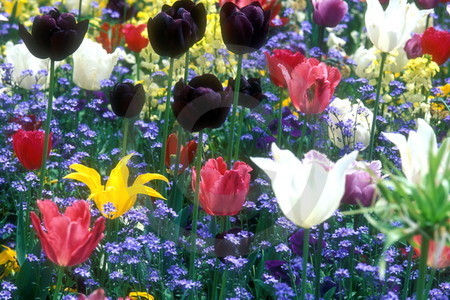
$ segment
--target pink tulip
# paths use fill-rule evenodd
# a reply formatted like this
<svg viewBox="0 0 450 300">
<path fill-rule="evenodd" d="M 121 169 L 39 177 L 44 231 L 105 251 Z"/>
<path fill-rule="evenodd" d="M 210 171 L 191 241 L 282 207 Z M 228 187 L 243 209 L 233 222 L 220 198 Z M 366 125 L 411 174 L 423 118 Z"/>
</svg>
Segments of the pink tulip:
<svg viewBox="0 0 450 300">
<path fill-rule="evenodd" d="M 307 114 L 314 114 L 323 112 L 330 102 L 331 98 L 334 93 L 336 86 L 340 83 L 341 75 L 337 68 L 328 66 L 324 63 L 313 58 L 309 58 L 304 62 L 299 64 L 289 73 L 285 66 L 281 64 L 278 65 L 282 71 L 284 77 L 287 83 L 290 97 L 295 108 L 301 112 Z"/>
<path fill-rule="evenodd" d="M 98 289 L 93 292 L 88 296 L 81 294 L 78 295 L 78 300 L 107 300 L 107 298 L 103 289 L 99 288 L 101 289 Z"/>
<path fill-rule="evenodd" d="M 37 205 L 43 217 L 43 223 L 45 230 L 41 227 L 41 221 L 35 213 L 31 211 L 31 220 L 37 235 L 41 242 L 44 251 L 46 255 L 51 261 L 60 266 L 72 266 L 80 264 L 87 260 L 104 235 L 105 225 L 105 218 L 101 217 L 96 220 L 94 226 L 91 231 L 90 225 L 91 215 L 88 203 L 82 200 L 77 201 L 67 208 L 65 214 L 60 214 L 57 205 L 50 200 L 38 200 Z"/>
<path fill-rule="evenodd" d="M 227 170 L 227 166 L 222 157 L 215 159 L 209 159 L 202 168 L 200 174 L 200 204 L 207 214 L 221 216 L 230 216 L 238 214 L 242 207 L 249 189 L 251 167 L 245 163 L 239 161 L 235 162 L 232 170 Z M 193 168 L 192 179 L 192 187 L 195 191 L 196 176 L 196 172 Z"/>
</svg>

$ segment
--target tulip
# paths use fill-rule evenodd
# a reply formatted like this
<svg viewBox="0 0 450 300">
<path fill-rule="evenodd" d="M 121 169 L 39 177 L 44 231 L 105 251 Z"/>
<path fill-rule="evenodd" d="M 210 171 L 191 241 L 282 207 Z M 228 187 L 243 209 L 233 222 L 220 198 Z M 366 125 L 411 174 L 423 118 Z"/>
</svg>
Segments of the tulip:
<svg viewBox="0 0 450 300">
<path fill-rule="evenodd" d="M 251 167 L 245 163 L 238 161 L 234 163 L 233 169 L 227 170 L 227 166 L 222 157 L 215 159 L 209 159 L 200 171 L 200 183 L 199 198 L 200 204 L 207 214 L 218 216 L 232 216 L 238 214 L 244 204 L 249 188 Z M 192 188 L 195 190 L 197 172 L 194 168 L 192 175 Z"/>
<path fill-rule="evenodd" d="M 271 12 L 270 10 L 263 10 L 260 3 L 255 1 L 250 4 L 242 8 L 240 8 L 232 2 L 228 2 L 224 4 L 220 11 L 220 21 L 222 36 L 224 42 L 228 50 L 236 54 L 241 54 L 250 53 L 258 50 L 265 44 L 268 34 L 268 30 Z"/>
<path fill-rule="evenodd" d="M 30 52 L 35 56 L 42 59 L 49 58 L 55 61 L 59 61 L 64 59 L 75 52 L 81 44 L 88 29 L 89 21 L 84 20 L 77 23 L 73 14 L 67 13 L 61 13 L 54 7 L 50 12 L 42 16 L 36 16 L 33 23 L 31 35 L 21 23 L 19 26 L 19 34 Z"/>
<path fill-rule="evenodd" d="M 421 44 L 422 43 L 422 39 L 421 35 L 417 34 L 414 34 L 406 43 L 404 47 L 404 51 L 406 52 L 408 59 L 412 59 L 423 56 L 423 52 Z"/>
<path fill-rule="evenodd" d="M 130 210 L 133 206 L 136 200 L 138 194 L 143 194 L 158 198 L 165 199 L 162 195 L 153 189 L 144 184 L 152 180 L 162 180 L 168 182 L 167 178 L 161 175 L 148 173 L 139 175 L 135 180 L 132 186 L 128 187 L 128 183 L 129 171 L 126 165 L 133 154 L 129 154 L 120 160 L 116 167 L 112 170 L 108 180 L 105 186 L 101 184 L 101 178 L 99 173 L 95 170 L 80 164 L 73 164 L 69 167 L 77 172 L 72 173 L 64 177 L 64 178 L 77 180 L 87 185 L 91 192 L 89 199 L 93 198 L 97 207 L 104 216 L 111 219 L 118 218 Z M 111 211 L 104 207 L 110 202 L 115 208 Z"/>
<path fill-rule="evenodd" d="M 228 256 L 240 257 L 247 256 L 250 252 L 250 245 L 252 241 L 252 237 L 249 232 L 246 232 L 239 228 L 233 228 L 224 232 L 223 232 L 216 235 L 214 245 L 214 251 L 217 257 L 223 262 L 225 262 L 224 258 Z"/>
<path fill-rule="evenodd" d="M 436 269 L 445 268 L 450 266 L 450 245 L 445 244 L 446 241 L 438 242 L 430 240 L 428 250 L 427 265 L 432 268 Z M 413 243 L 415 253 L 420 256 L 420 245 L 421 247 L 422 236 L 418 235 L 413 237 L 412 245 Z"/>
<path fill-rule="evenodd" d="M 149 40 L 155 52 L 161 56 L 168 56 L 172 58 L 180 57 L 183 54 L 192 46 L 203 38 L 206 28 L 206 9 L 202 3 L 196 4 L 190 0 L 181 0 L 175 2 L 172 6 L 164 5 L 160 13 L 154 18 L 149 18 L 147 26 Z"/>
<path fill-rule="evenodd" d="M 280 150 L 274 142 L 272 145 L 272 154 L 274 159 L 251 157 L 252 161 L 266 173 L 271 180 L 274 192 L 281 209 L 285 216 L 294 223 L 303 228 L 308 229 L 325 221 L 337 210 L 345 190 L 345 174 L 348 168 L 356 159 L 358 152 L 355 151 L 350 154 L 343 157 L 334 164 L 323 154 L 313 150 L 307 153 L 302 161 L 296 158 L 294 154 L 288 150 Z"/>
<path fill-rule="evenodd" d="M 48 69 L 48 59 L 40 59 L 33 56 L 24 44 L 19 44 L 15 45 L 11 42 L 6 42 L 6 51 L 5 63 L 9 63 L 13 65 L 13 70 L 11 75 L 13 82 L 17 84 L 21 87 L 28 90 L 32 89 L 35 84 L 45 85 L 47 82 L 47 74 L 39 75 L 39 71 L 46 70 Z M 29 70 L 33 72 L 31 74 L 23 75 L 25 71 Z"/>
<path fill-rule="evenodd" d="M 129 7 L 131 6 L 128 5 L 126 0 L 109 0 L 107 5 L 106 8 L 111 10 L 119 14 L 119 19 L 121 22 L 125 22 L 130 19 L 136 16 L 137 12 L 136 8 L 133 6 Z"/>
<path fill-rule="evenodd" d="M 376 48 L 381 51 L 387 53 L 399 48 L 402 47 L 409 38 L 417 23 L 431 12 L 431 10 L 419 10 L 415 4 L 408 4 L 406 0 L 391 0 L 385 12 L 378 0 L 367 0 L 367 10 L 365 16 L 365 23 L 368 36 Z"/>
<path fill-rule="evenodd" d="M 13 274 L 19 271 L 20 267 L 17 260 L 17 256 L 16 251 L 6 246 L 2 245 L 4 249 L 4 250 L 0 252 L 0 266 L 3 266 L 1 271 L 0 274 L 0 280 L 12 273 Z"/>
<path fill-rule="evenodd" d="M 74 266 L 82 263 L 88 259 L 92 252 L 98 245 L 100 241 L 104 236 L 105 224 L 105 220 L 102 216 L 96 220 L 93 228 L 90 229 L 91 215 L 88 203 L 82 200 L 77 201 L 67 208 L 64 214 L 59 213 L 57 205 L 50 200 L 38 200 L 37 205 L 43 217 L 43 223 L 45 230 L 41 227 L 41 221 L 35 213 L 31 211 L 31 218 L 32 224 L 41 243 L 43 249 L 47 257 L 56 264 L 63 267 Z"/>
<path fill-rule="evenodd" d="M 73 79 L 75 84 L 84 89 L 93 91 L 100 90 L 101 86 L 100 85 L 102 80 L 108 79 L 111 75 L 112 71 L 118 60 L 119 54 L 118 50 L 111 54 L 107 53 L 100 44 L 89 39 L 84 39 L 84 40 L 79 49 L 74 53 L 73 58 L 74 63 L 73 72 Z"/>
<path fill-rule="evenodd" d="M 341 79 L 341 74 L 337 68 L 328 66 L 324 63 L 313 58 L 309 58 L 305 62 L 301 63 L 294 68 L 290 73 L 283 64 L 278 64 L 286 81 L 292 103 L 296 109 L 305 114 L 312 114 L 321 113 L 327 107 L 334 92 Z"/>
<path fill-rule="evenodd" d="M 271 11 L 270 20 L 270 26 L 276 27 L 284 25 L 288 23 L 289 19 L 287 18 L 277 18 L 280 12 L 281 8 L 281 2 L 280 2 L 276 0 L 219 0 L 219 6 L 222 7 L 225 3 L 230 2 L 234 3 L 234 4 L 240 8 L 242 8 L 256 1 L 260 3 L 264 11 L 270 10 Z"/>
<path fill-rule="evenodd" d="M 318 25 L 324 27 L 336 27 L 341 21 L 347 12 L 348 6 L 346 2 L 342 0 L 312 0 L 313 5 L 314 9 L 313 14 L 313 21 Z"/>
<path fill-rule="evenodd" d="M 42 156 L 44 149 L 44 138 L 45 132 L 39 130 L 27 131 L 20 129 L 12 136 L 14 152 L 23 166 L 29 170 L 35 170 L 40 168 L 42 164 Z M 48 149 L 47 156 L 50 151 L 52 144 L 52 137 L 50 134 L 48 142 Z"/>
<path fill-rule="evenodd" d="M 297 255 L 299 256 L 303 256 L 303 246 L 305 230 L 301 228 L 290 236 L 289 239 L 289 246 L 292 252 Z M 308 244 L 311 246 L 317 247 L 319 240 L 313 236 L 309 235 L 308 238 Z M 326 242 L 322 241 L 322 248 L 326 247 Z"/>
<path fill-rule="evenodd" d="M 343 99 L 335 98 L 330 104 L 328 114 L 330 122 L 328 129 L 328 135 L 334 145 L 341 149 L 346 147 L 353 148 L 358 143 L 362 146 L 361 150 L 366 148 L 368 146 L 370 139 L 370 130 L 373 118 L 373 113 L 365 107 L 363 103 L 358 99 L 356 104 L 352 104 L 348 99 Z"/>
<path fill-rule="evenodd" d="M 113 88 L 110 94 L 110 100 L 112 109 L 115 114 L 120 117 L 131 118 L 138 116 L 142 109 L 145 103 L 146 98 L 144 88 L 141 84 L 134 85 L 128 82 L 126 83 L 117 83 Z"/>
<path fill-rule="evenodd" d="M 125 37 L 125 40 L 129 49 L 134 52 L 138 53 L 143 49 L 147 47 L 148 43 L 148 39 L 142 36 L 142 32 L 147 29 L 147 25 L 145 24 L 141 24 L 137 26 L 136 26 L 132 24 L 127 24 L 122 28 L 122 32 Z"/>
<path fill-rule="evenodd" d="M 187 85 L 181 80 L 175 84 L 174 91 L 174 101 L 172 104 L 172 109 L 179 124 L 186 130 L 190 132 L 196 132 L 206 128 L 219 128 L 225 121 L 231 106 L 231 93 L 223 89 L 221 82 L 213 74 L 206 74 L 192 78 Z"/>
<path fill-rule="evenodd" d="M 415 2 L 420 9 L 434 9 L 439 4 L 439 0 L 416 0 Z"/>
<path fill-rule="evenodd" d="M 389 140 L 396 145 L 400 153 L 402 164 L 402 170 L 407 179 L 415 183 L 421 183 L 423 176 L 427 174 L 429 169 L 429 161 L 428 157 L 431 151 L 436 153 L 438 149 L 437 145 L 436 136 L 430 125 L 422 119 L 418 119 L 418 127 L 417 131 L 410 131 L 408 138 L 408 141 L 402 134 L 394 133 L 389 133 L 383 132 L 382 134 Z"/>
<path fill-rule="evenodd" d="M 197 148 L 197 143 L 195 140 L 191 140 L 185 146 L 181 146 L 179 164 L 181 165 L 178 172 L 180 174 L 188 167 L 190 163 L 194 160 Z M 176 134 L 173 133 L 169 135 L 167 141 L 167 145 L 165 159 L 165 164 L 167 168 L 170 168 L 172 165 L 171 161 L 174 156 L 176 156 L 177 151 L 178 139 Z"/>
<path fill-rule="evenodd" d="M 279 64 L 283 65 L 290 74 L 295 66 L 305 61 L 305 57 L 302 53 L 298 52 L 293 53 L 292 51 L 283 49 L 275 49 L 271 56 L 267 51 L 265 54 L 269 71 L 271 82 L 276 85 L 280 87 L 287 88 L 287 85 L 281 70 Z"/>
<path fill-rule="evenodd" d="M 266 96 L 262 92 L 260 78 L 250 78 L 246 79 L 246 78 L 242 76 L 240 82 L 239 96 L 238 103 L 240 105 L 247 108 L 252 109 L 259 105 Z M 235 80 L 233 78 L 229 78 L 228 83 L 228 89 L 234 91 Z"/>
<path fill-rule="evenodd" d="M 28 131 L 32 131 L 40 129 L 42 124 L 42 121 L 38 120 L 38 118 L 34 115 L 29 115 L 25 116 L 21 116 L 15 117 L 9 119 L 8 122 L 14 123 L 20 126 L 22 130 Z"/>
<path fill-rule="evenodd" d="M 111 25 L 108 23 L 103 23 L 100 27 L 99 35 L 95 38 L 97 42 L 102 44 L 103 48 L 108 52 L 106 53 L 111 53 L 115 52 L 116 48 L 121 45 L 124 38 L 122 29 L 124 25 L 120 24 L 115 24 Z"/>
<path fill-rule="evenodd" d="M 433 27 L 431 27 L 426 29 L 422 36 L 421 44 L 422 48 L 424 54 L 431 54 L 433 61 L 440 65 L 444 64 L 450 56 L 450 32 L 437 30 Z"/>
<path fill-rule="evenodd" d="M 108 299 L 105 294 L 105 291 L 102 289 L 97 289 L 88 296 L 81 294 L 78 295 L 78 300 L 106 300 Z"/>
<path fill-rule="evenodd" d="M 347 173 L 346 177 L 345 192 L 342 198 L 341 203 L 356 205 L 367 207 L 371 206 L 375 202 L 376 194 L 376 182 L 381 179 L 381 161 L 372 161 L 371 163 L 363 162 L 355 162 Z"/>
</svg>

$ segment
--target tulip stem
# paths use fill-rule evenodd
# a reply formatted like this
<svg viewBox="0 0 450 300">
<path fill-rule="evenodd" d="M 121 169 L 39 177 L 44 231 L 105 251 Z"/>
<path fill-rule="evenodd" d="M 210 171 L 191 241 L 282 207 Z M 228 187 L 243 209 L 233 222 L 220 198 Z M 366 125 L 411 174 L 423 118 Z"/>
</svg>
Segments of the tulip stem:
<svg viewBox="0 0 450 300">
<path fill-rule="evenodd" d="M 233 160 L 236 160 L 238 157 L 239 153 L 240 143 L 242 131 L 243 123 L 245 109 L 243 106 L 239 113 L 239 118 L 237 135 L 237 139 L 235 145 L 235 151 L 233 156 Z M 231 168 L 231 162 L 230 164 L 230 170 Z"/>
<path fill-rule="evenodd" d="M 419 300 L 423 300 L 427 299 L 428 293 L 425 294 L 426 272 L 427 274 L 427 264 L 429 245 L 429 238 L 424 235 L 422 235 L 421 241 L 421 245 L 419 267 L 419 276 L 417 280 L 417 284 L 416 299 Z"/>
<path fill-rule="evenodd" d="M 307 264 L 309 256 L 309 243 L 310 229 L 308 228 L 304 229 L 303 242 L 303 247 L 302 266 L 301 287 L 301 292 L 300 290 L 301 295 L 300 299 L 303 300 L 305 299 L 306 293 L 307 273 Z"/>
<path fill-rule="evenodd" d="M 128 118 L 124 118 L 123 121 L 123 136 L 122 141 L 121 158 L 122 158 L 126 155 L 127 149 L 127 144 L 129 125 L 129 120 Z"/>
<path fill-rule="evenodd" d="M 376 121 L 378 116 L 378 112 L 380 99 L 381 86 L 383 75 L 383 71 L 385 63 L 388 53 L 384 52 L 382 53 L 381 54 L 381 58 L 380 69 L 377 84 L 376 96 L 375 101 L 374 111 L 370 135 L 370 139 L 368 157 L 368 161 L 371 161 L 373 157 L 374 145 L 375 139 L 376 125 Z"/>
<path fill-rule="evenodd" d="M 318 26 L 318 39 L 317 44 L 321 51 L 324 52 L 324 43 L 323 45 L 324 40 L 325 28 L 324 26 Z"/>
<path fill-rule="evenodd" d="M 61 288 L 62 284 L 62 279 L 64 275 L 64 267 L 60 266 L 56 269 L 58 269 L 57 281 L 53 296 L 53 300 L 56 300 L 60 298 L 59 296 L 59 292 Z"/>
<path fill-rule="evenodd" d="M 46 118 L 44 126 L 45 133 L 43 149 L 41 166 L 40 171 L 40 188 L 37 199 L 41 199 L 44 187 L 45 174 L 46 168 L 46 163 L 48 155 L 49 147 L 48 148 L 49 141 L 50 129 L 50 125 L 52 117 L 52 109 L 53 101 L 54 85 L 55 77 L 54 79 L 55 66 L 55 62 L 51 58 L 50 63 L 50 80 L 49 93 L 47 105 Z"/>
<path fill-rule="evenodd" d="M 412 258 L 414 250 L 411 246 L 410 248 L 407 259 L 408 263 L 405 275 L 405 279 L 403 287 L 402 297 L 401 298 L 402 300 L 406 300 L 408 294 L 410 282 L 410 277 L 412 266 Z"/>
<path fill-rule="evenodd" d="M 282 147 L 282 120 L 283 114 L 282 116 L 283 108 L 283 103 L 284 89 L 282 88 L 280 88 L 280 96 L 279 103 L 278 118 L 277 139 L 277 143 L 279 147 Z"/>
<path fill-rule="evenodd" d="M 178 183 L 180 166 L 180 162 L 181 148 L 183 141 L 182 136 L 183 138 L 183 130 L 181 126 L 178 127 L 177 136 L 177 144 L 175 162 L 174 172 L 173 187 L 172 195 L 173 196 L 168 199 L 169 207 L 173 206 L 169 204 L 172 203 L 177 203 L 180 202 L 176 200 L 177 187 L 179 187 Z M 170 160 L 170 156 L 169 159 L 169 165 L 171 164 Z"/>
<path fill-rule="evenodd" d="M 200 188 L 201 168 L 203 152 L 203 132 L 199 130 L 198 141 L 197 154 L 195 166 L 196 177 L 195 188 L 195 196 L 193 206 L 192 220 L 191 241 L 191 249 L 189 261 L 189 278 L 195 282 L 195 260 L 196 252 L 197 226 L 197 222 L 199 210 L 199 192 Z M 193 299 L 192 293 L 189 297 Z"/>
<path fill-rule="evenodd" d="M 82 0 L 79 0 L 79 5 L 78 14 L 79 12 L 78 16 L 81 17 L 82 7 Z"/>
<path fill-rule="evenodd" d="M 228 150 L 227 152 L 229 161 L 229 165 L 231 166 L 232 158 L 232 154 L 234 139 L 234 131 L 236 119 L 236 114 L 239 96 L 240 84 L 242 68 L 242 64 L 243 56 L 241 53 L 240 55 L 238 55 L 237 73 L 236 75 L 234 88 L 233 95 L 233 100 L 231 118 L 231 122 L 228 143 Z"/>
<path fill-rule="evenodd" d="M 136 80 L 139 81 L 140 79 L 140 70 L 141 62 L 140 53 L 138 53 L 140 52 L 136 53 Z"/>
<path fill-rule="evenodd" d="M 164 118 L 164 123 L 162 141 L 162 145 L 160 159 L 160 174 L 164 176 L 166 175 L 165 162 L 165 156 L 167 145 L 167 141 L 169 125 L 170 113 L 169 115 L 170 107 L 170 101 L 172 93 L 172 85 L 174 66 L 174 58 L 170 58 L 170 64 L 168 78 L 168 83 L 167 96 L 165 105 Z M 163 195 L 165 194 L 164 190 L 163 192 L 162 190 Z"/>
<path fill-rule="evenodd" d="M 190 58 L 190 54 L 189 50 L 188 50 L 185 55 L 185 63 L 184 76 L 184 80 L 186 84 L 188 82 L 188 78 Z"/>
<path fill-rule="evenodd" d="M 315 290 L 315 299 L 319 299 L 320 297 L 320 290 L 321 270 L 322 249 L 323 238 L 324 234 L 324 227 L 323 223 L 318 225 L 319 229 L 318 243 L 317 244 L 318 246 L 317 251 L 315 254 L 315 284 L 314 282 Z"/>
</svg>

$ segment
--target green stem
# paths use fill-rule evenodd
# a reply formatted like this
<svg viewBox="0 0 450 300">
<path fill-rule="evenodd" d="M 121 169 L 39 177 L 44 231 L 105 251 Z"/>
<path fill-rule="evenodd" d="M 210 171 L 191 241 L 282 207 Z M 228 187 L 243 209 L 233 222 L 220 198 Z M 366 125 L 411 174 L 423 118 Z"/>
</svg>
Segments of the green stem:
<svg viewBox="0 0 450 300">
<path fill-rule="evenodd" d="M 196 248 L 197 228 L 197 224 L 199 209 L 199 194 L 200 186 L 201 168 L 203 152 L 203 132 L 199 131 L 198 141 L 197 154 L 195 168 L 196 176 L 195 193 L 195 197 L 193 207 L 192 225 L 191 236 L 191 251 L 189 261 L 189 278 L 195 282 L 195 264 Z"/>
<path fill-rule="evenodd" d="M 170 58 L 170 64 L 168 78 L 168 85 L 167 96 L 165 105 L 164 118 L 164 123 L 162 139 L 162 143 L 163 147 L 161 148 L 160 163 L 160 170 L 159 170 L 161 175 L 165 175 L 166 174 L 165 163 L 165 156 L 167 145 L 167 141 L 169 126 L 170 116 L 169 111 L 170 113 L 170 101 L 172 93 L 172 85 L 174 66 L 174 58 Z M 163 195 L 165 194 L 164 190 L 163 192 L 162 190 Z"/>
<path fill-rule="evenodd" d="M 239 112 L 239 119 L 238 124 L 237 139 L 235 145 L 234 155 L 233 156 L 233 160 L 235 160 L 238 158 L 240 145 L 240 138 L 242 133 L 243 121 L 244 117 L 245 109 L 243 106 L 242 108 Z M 229 167 L 231 168 L 231 163 Z"/>
<path fill-rule="evenodd" d="M 136 52 L 136 80 L 139 81 L 140 81 L 140 73 L 141 59 L 139 51 L 137 54 Z"/>
<path fill-rule="evenodd" d="M 299 138 L 299 146 L 297 152 L 297 158 L 298 156 L 299 158 L 302 153 L 303 148 L 303 144 L 306 143 L 305 138 L 306 140 L 307 126 L 307 119 L 306 115 L 305 115 L 302 126 L 301 127 L 301 135 Z"/>
<path fill-rule="evenodd" d="M 55 68 L 55 64 L 54 60 L 50 60 L 50 80 L 49 93 L 47 105 L 46 118 L 44 126 L 45 133 L 43 149 L 42 157 L 42 161 L 40 171 L 40 187 L 37 199 L 41 199 L 44 187 L 44 183 L 46 171 L 46 165 L 48 154 L 49 147 L 48 149 L 50 130 L 50 125 L 52 117 L 52 112 L 53 98 L 55 78 L 54 77 Z"/>
<path fill-rule="evenodd" d="M 282 147 L 282 122 L 283 102 L 284 89 L 280 87 L 279 111 L 278 109 L 278 120 L 277 143 L 278 147 Z"/>
<path fill-rule="evenodd" d="M 317 226 L 319 226 L 318 247 L 317 251 L 315 254 L 315 284 L 314 282 L 315 290 L 315 299 L 319 299 L 320 297 L 320 290 L 321 270 L 322 249 L 322 248 L 324 232 L 324 226 L 325 225 L 321 224 Z"/>
<path fill-rule="evenodd" d="M 408 294 L 410 283 L 410 276 L 412 268 L 412 258 L 414 251 L 412 247 L 411 247 L 408 254 L 408 259 L 407 257 L 408 264 L 405 275 L 405 279 L 403 287 L 402 295 L 401 299 L 404 300 L 406 300 Z"/>
<path fill-rule="evenodd" d="M 54 291 L 53 298 L 51 299 L 55 300 L 59 299 L 59 293 L 61 289 L 62 285 L 62 281 L 64 274 L 64 267 L 60 266 L 58 267 L 58 271 L 57 282 L 56 287 Z"/>
<path fill-rule="evenodd" d="M 188 81 L 189 61 L 190 63 L 190 54 L 189 50 L 188 50 L 185 55 L 185 61 L 184 78 L 184 82 L 187 83 Z"/>
<path fill-rule="evenodd" d="M 309 257 L 309 241 L 310 229 L 308 228 L 309 229 L 304 229 L 303 244 L 302 268 L 301 284 L 300 299 L 303 300 L 305 299 L 306 293 L 307 273 L 307 264 Z"/>
<path fill-rule="evenodd" d="M 423 300 L 427 299 L 428 294 L 425 294 L 426 272 L 427 274 L 427 264 L 429 245 L 429 238 L 424 235 L 422 235 L 420 255 L 419 268 L 419 276 L 417 280 L 417 284 L 416 299 L 419 300 Z"/>
<path fill-rule="evenodd" d="M 123 135 L 121 153 L 121 158 L 122 158 L 126 155 L 127 151 L 127 144 L 129 125 L 129 120 L 128 118 L 124 118 L 123 121 Z"/>
<path fill-rule="evenodd" d="M 82 0 L 79 0 L 79 7 L 78 12 L 79 12 L 78 16 L 81 17 L 82 7 Z"/>
<path fill-rule="evenodd" d="M 321 51 L 324 52 L 324 41 L 325 27 L 321 26 L 318 26 L 318 39 L 317 44 Z"/>
<path fill-rule="evenodd" d="M 373 157 L 374 145 L 375 140 L 376 124 L 380 99 L 381 86 L 382 82 L 383 74 L 384 67 L 388 53 L 384 52 L 381 55 L 380 71 L 378 77 L 377 86 L 375 104 L 373 117 L 372 122 L 370 137 L 369 149 L 368 156 L 368 160 L 371 161 Z"/>
<path fill-rule="evenodd" d="M 228 270 L 224 270 L 223 273 L 222 278 L 221 289 L 219 299 L 221 300 L 225 299 L 227 293 L 226 292 L 227 288 L 227 284 Z"/>
<path fill-rule="evenodd" d="M 240 84 L 241 75 L 242 71 L 242 64 L 243 56 L 241 53 L 238 57 L 237 74 L 235 80 L 234 90 L 233 95 L 233 100 L 231 118 L 230 130 L 228 142 L 228 150 L 227 152 L 229 161 L 229 165 L 231 165 L 232 159 L 232 154 L 234 138 L 234 131 L 236 119 L 236 114 L 239 96 Z"/>
<path fill-rule="evenodd" d="M 169 207 L 173 207 L 169 204 L 174 202 L 172 201 L 176 201 L 175 196 L 177 192 L 179 186 L 178 184 L 179 174 L 180 157 L 181 153 L 181 149 L 183 142 L 182 135 L 183 137 L 183 130 L 181 126 L 178 127 L 177 136 L 177 145 L 175 161 L 174 174 L 173 186 L 172 191 L 173 189 L 171 200 L 170 198 L 168 199 Z"/>
</svg>

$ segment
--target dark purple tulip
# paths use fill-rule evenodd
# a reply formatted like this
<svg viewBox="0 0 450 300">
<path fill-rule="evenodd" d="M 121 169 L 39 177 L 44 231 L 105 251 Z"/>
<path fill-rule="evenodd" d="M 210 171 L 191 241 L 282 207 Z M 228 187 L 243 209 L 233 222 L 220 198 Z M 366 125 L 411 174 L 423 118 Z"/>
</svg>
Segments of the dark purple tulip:
<svg viewBox="0 0 450 300">
<path fill-rule="evenodd" d="M 136 8 L 133 6 L 130 7 L 125 0 L 109 0 L 107 5 L 106 8 L 111 10 L 119 14 L 119 19 L 121 22 L 125 22 L 131 18 L 136 16 L 137 12 Z"/>
<path fill-rule="evenodd" d="M 203 4 L 195 4 L 189 0 L 181 0 L 174 3 L 173 6 L 164 5 L 160 13 L 154 18 L 149 18 L 147 26 L 149 40 L 154 50 L 158 55 L 176 58 L 182 55 L 192 46 L 203 38 L 206 28 L 206 10 Z"/>
<path fill-rule="evenodd" d="M 271 10 L 264 11 L 259 2 L 256 1 L 242 8 L 240 8 L 232 2 L 226 2 L 222 7 L 220 14 L 220 22 L 223 40 L 228 50 L 236 54 L 241 54 L 250 53 L 258 50 L 265 44 L 268 34 L 268 32 Z"/>
<path fill-rule="evenodd" d="M 365 163 L 367 170 L 363 167 L 359 167 L 355 168 L 346 175 L 345 193 L 341 201 L 341 203 L 357 205 L 361 205 L 365 207 L 371 206 L 374 202 L 376 197 L 375 196 L 376 180 L 381 177 L 381 162 L 377 161 L 374 161 L 369 164 Z"/>
<path fill-rule="evenodd" d="M 348 6 L 346 2 L 342 0 L 313 0 L 313 5 L 314 9 L 313 14 L 313 20 L 317 25 L 325 27 L 336 27 L 343 18 L 347 12 Z"/>
<path fill-rule="evenodd" d="M 289 238 L 289 245 L 292 252 L 300 256 L 304 255 L 303 254 L 303 245 L 304 233 L 304 229 L 299 229 L 299 230 L 292 234 Z M 309 238 L 309 245 L 314 246 L 318 244 L 318 239 L 317 239 L 310 235 Z M 326 244 L 323 240 L 322 245 L 323 249 L 326 245 Z"/>
<path fill-rule="evenodd" d="M 321 285 L 320 286 L 320 295 L 323 297 L 329 291 L 334 288 L 337 288 L 335 289 L 339 290 L 339 288 L 337 284 L 333 281 L 331 277 L 327 276 L 323 278 L 323 281 Z M 336 292 L 335 293 L 336 295 Z"/>
<path fill-rule="evenodd" d="M 145 92 L 142 84 L 134 85 L 130 83 L 117 83 L 111 92 L 110 97 L 111 106 L 113 111 L 117 116 L 121 117 L 132 118 L 138 115 L 141 111 L 145 103 Z"/>
<path fill-rule="evenodd" d="M 248 80 L 243 76 L 241 76 L 240 87 L 240 92 L 238 101 L 238 105 L 252 109 L 259 105 L 266 96 L 262 92 L 260 78 L 249 78 Z M 234 91 L 235 80 L 230 77 L 228 81 L 228 88 Z"/>
<path fill-rule="evenodd" d="M 416 3 L 419 9 L 433 9 L 438 5 L 440 1 L 438 0 L 415 0 Z"/>
<path fill-rule="evenodd" d="M 407 55 L 408 59 L 413 59 L 419 57 L 421 57 L 423 54 L 421 42 L 421 38 L 422 39 L 420 34 L 414 34 L 406 43 L 404 47 L 404 49 Z"/>
<path fill-rule="evenodd" d="M 224 91 L 221 83 L 213 74 L 205 74 L 194 78 L 186 85 L 182 79 L 174 85 L 174 101 L 172 104 L 172 109 L 179 124 L 186 130 L 190 132 L 196 132 L 206 128 L 219 128 L 225 121 L 230 109 L 232 100 L 231 93 L 228 89 Z"/>
<path fill-rule="evenodd" d="M 275 277 L 275 279 L 282 281 L 280 282 L 290 283 L 291 281 L 288 270 L 282 267 L 288 263 L 286 261 L 276 260 L 272 260 L 270 261 L 265 261 L 265 266 L 271 275 Z"/>
<path fill-rule="evenodd" d="M 223 262 L 225 257 L 230 256 L 239 257 L 243 257 L 247 256 L 250 252 L 250 246 L 252 239 L 248 232 L 244 232 L 241 228 L 233 228 L 229 230 L 218 234 L 217 233 L 214 245 L 214 250 L 217 257 Z M 227 234 L 233 236 L 233 241 L 226 238 Z"/>
<path fill-rule="evenodd" d="M 77 23 L 73 14 L 69 13 L 61 13 L 54 7 L 50 12 L 41 16 L 36 16 L 33 23 L 31 35 L 21 23 L 19 26 L 19 34 L 28 49 L 35 57 L 43 59 L 48 58 L 55 61 L 59 61 L 64 59 L 75 52 L 79 47 L 88 29 L 89 21 L 85 20 Z"/>
</svg>

